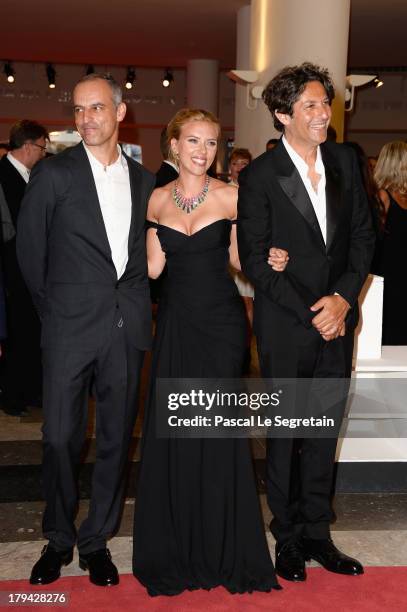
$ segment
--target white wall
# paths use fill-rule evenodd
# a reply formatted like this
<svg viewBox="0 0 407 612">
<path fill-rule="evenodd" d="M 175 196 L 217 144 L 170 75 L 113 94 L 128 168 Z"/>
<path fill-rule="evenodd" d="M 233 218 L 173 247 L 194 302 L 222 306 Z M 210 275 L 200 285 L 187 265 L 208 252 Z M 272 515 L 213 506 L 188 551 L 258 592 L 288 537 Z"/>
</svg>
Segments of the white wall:
<svg viewBox="0 0 407 612">
<path fill-rule="evenodd" d="M 389 141 L 407 139 L 407 73 L 381 73 L 380 77 L 384 84 L 380 89 L 369 85 L 356 90 L 356 105 L 354 111 L 346 114 L 347 124 L 347 140 L 356 141 L 363 147 L 368 155 L 378 155 L 382 146 Z"/>
</svg>

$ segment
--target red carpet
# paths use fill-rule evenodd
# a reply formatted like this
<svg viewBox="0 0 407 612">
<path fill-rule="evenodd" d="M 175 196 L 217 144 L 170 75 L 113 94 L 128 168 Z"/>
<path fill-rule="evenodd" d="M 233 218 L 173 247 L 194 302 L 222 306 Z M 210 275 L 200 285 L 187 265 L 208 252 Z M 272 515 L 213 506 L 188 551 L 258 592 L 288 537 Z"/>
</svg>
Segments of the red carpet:
<svg viewBox="0 0 407 612">
<path fill-rule="evenodd" d="M 259 611 L 288 612 L 407 612 L 407 567 L 368 567 L 364 576 L 358 577 L 348 577 L 329 573 L 321 568 L 312 568 L 308 570 L 308 580 L 304 583 L 292 583 L 282 580 L 283 591 L 274 591 L 269 594 L 231 595 L 221 587 L 208 592 L 198 591 L 184 593 L 175 597 L 162 597 L 150 598 L 138 582 L 130 575 L 121 576 L 120 586 L 103 589 L 90 584 L 87 577 L 66 577 L 47 587 L 30 587 L 26 581 L 0 581 L 0 591 L 60 593 L 64 591 L 69 594 L 69 606 L 29 606 L 33 610 L 61 610 L 78 611 L 97 610 L 101 612 L 112 612 L 121 611 L 142 612 L 149 610 L 156 612 L 255 612 Z"/>
</svg>

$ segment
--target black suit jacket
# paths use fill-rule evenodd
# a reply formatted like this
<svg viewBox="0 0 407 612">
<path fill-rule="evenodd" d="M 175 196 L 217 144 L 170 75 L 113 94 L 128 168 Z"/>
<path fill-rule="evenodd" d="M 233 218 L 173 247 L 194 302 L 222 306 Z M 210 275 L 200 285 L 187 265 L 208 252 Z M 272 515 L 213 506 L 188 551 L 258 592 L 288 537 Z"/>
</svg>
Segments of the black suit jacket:
<svg viewBox="0 0 407 612">
<path fill-rule="evenodd" d="M 108 341 L 119 308 L 123 318 L 128 341 L 141 350 L 149 348 L 151 343 L 151 315 L 145 243 L 145 221 L 147 202 L 154 185 L 154 176 L 133 160 L 126 156 L 129 170 L 132 202 L 132 211 L 128 247 L 129 258 L 125 272 L 119 280 L 113 262 L 90 164 L 82 143 L 38 163 L 32 171 L 20 212 L 17 234 L 17 252 L 22 271 L 42 321 L 42 346 L 73 347 L 91 351 Z"/>
<path fill-rule="evenodd" d="M 11 164 L 6 155 L 4 155 L 0 160 L 0 180 L 9 209 L 12 220 L 15 228 L 17 225 L 17 220 L 20 209 L 21 202 L 24 196 L 26 185 L 26 183 L 14 166 Z"/>
<path fill-rule="evenodd" d="M 156 174 L 156 187 L 161 187 L 178 178 L 178 172 L 169 164 L 163 161 L 159 169 Z"/>
<path fill-rule="evenodd" d="M 317 333 L 310 322 L 315 315 L 309 308 L 322 296 L 339 293 L 352 305 L 346 320 L 347 330 L 354 330 L 358 320 L 357 298 L 368 273 L 374 245 L 374 234 L 371 228 L 369 208 L 353 152 L 344 146 L 328 142 L 320 146 L 326 175 L 327 241 L 325 245 L 313 207 L 304 185 L 282 142 L 273 149 L 258 157 L 239 176 L 238 223 L 237 229 L 240 259 L 243 271 L 255 286 L 255 331 L 262 347 L 274 343 L 284 344 L 288 337 L 295 338 L 298 344 L 307 343 L 311 334 Z M 288 250 L 290 260 L 284 272 L 275 272 L 267 263 L 268 250 L 272 245 Z"/>
<path fill-rule="evenodd" d="M 17 220 L 19 215 L 21 204 L 26 188 L 26 183 L 20 174 L 7 158 L 6 154 L 0 161 L 0 181 L 4 194 L 14 228 L 17 229 Z M 11 293 L 17 297 L 17 301 L 30 301 L 26 286 L 23 280 L 20 268 L 17 261 L 16 250 L 16 238 L 15 236 L 2 244 L 3 267 L 4 273 L 4 283 L 8 296 Z M 22 316 L 22 312 L 14 312 L 16 317 Z"/>
</svg>

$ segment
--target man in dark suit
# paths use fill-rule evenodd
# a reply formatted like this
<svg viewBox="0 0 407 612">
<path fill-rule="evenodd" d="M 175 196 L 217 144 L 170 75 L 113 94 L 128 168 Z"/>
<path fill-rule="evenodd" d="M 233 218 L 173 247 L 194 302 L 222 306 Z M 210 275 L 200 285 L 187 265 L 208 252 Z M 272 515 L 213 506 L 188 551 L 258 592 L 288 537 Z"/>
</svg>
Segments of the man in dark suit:
<svg viewBox="0 0 407 612">
<path fill-rule="evenodd" d="M 30 581 L 34 584 L 50 583 L 59 577 L 61 566 L 71 562 L 73 547 L 77 541 L 81 569 L 89 569 L 91 582 L 101 586 L 117 584 L 120 579 L 105 543 L 117 527 L 123 495 L 123 474 L 136 415 L 139 378 L 145 351 L 151 344 L 151 308 L 149 296 L 144 228 L 147 202 L 154 185 L 153 175 L 122 153 L 118 144 L 118 128 L 126 113 L 120 86 L 109 76 L 94 73 L 80 79 L 73 93 L 76 126 L 83 139 L 82 143 L 42 162 L 33 171 L 22 206 L 17 233 L 18 255 L 22 270 L 41 318 L 44 378 L 43 476 L 46 505 L 42 529 L 49 542 L 32 571 Z M 97 453 L 88 515 L 76 533 L 74 522 L 78 499 L 76 478 L 86 431 L 88 391 L 92 379 L 95 383 L 96 403 L 96 439 Z"/>
<path fill-rule="evenodd" d="M 27 414 L 27 406 L 39 403 L 41 393 L 40 322 L 17 262 L 15 231 L 21 204 L 30 172 L 36 163 L 45 156 L 47 131 L 43 126 L 34 121 L 22 120 L 11 127 L 9 151 L 0 161 L 0 183 L 5 197 L 9 224 L 8 235 L 3 236 L 2 252 L 4 264 L 4 279 L 8 320 L 8 338 L 5 344 L 5 355 L 2 385 L 3 390 L 2 407 L 6 413 L 15 416 L 23 416 Z"/>
<path fill-rule="evenodd" d="M 325 141 L 334 91 L 329 73 L 309 63 L 283 69 L 266 87 L 263 98 L 271 113 L 275 128 L 284 134 L 282 139 L 273 150 L 258 157 L 239 177 L 238 226 L 239 253 L 243 271 L 255 286 L 254 319 L 262 376 L 272 378 L 313 379 L 343 379 L 347 388 L 351 371 L 354 330 L 358 320 L 358 296 L 369 270 L 374 242 L 368 206 L 353 154 L 346 147 Z M 362 564 L 338 551 L 330 538 L 329 524 L 333 516 L 330 503 L 337 438 L 276 439 L 270 436 L 267 441 L 267 476 L 268 502 L 274 517 L 270 526 L 276 541 L 276 569 L 280 576 L 290 580 L 304 580 L 306 576 L 304 559 L 314 558 L 330 571 L 354 575 L 363 573 Z M 289 261 L 284 273 L 276 272 L 266 263 L 270 244 L 288 250 Z M 340 405 L 342 417 L 345 400 Z"/>
<path fill-rule="evenodd" d="M 169 160 L 169 145 L 167 137 L 167 131 L 165 127 L 161 132 L 160 139 L 160 148 L 163 159 L 162 163 L 156 174 L 156 187 L 161 187 L 178 178 L 178 172 L 176 167 L 174 163 Z"/>
</svg>

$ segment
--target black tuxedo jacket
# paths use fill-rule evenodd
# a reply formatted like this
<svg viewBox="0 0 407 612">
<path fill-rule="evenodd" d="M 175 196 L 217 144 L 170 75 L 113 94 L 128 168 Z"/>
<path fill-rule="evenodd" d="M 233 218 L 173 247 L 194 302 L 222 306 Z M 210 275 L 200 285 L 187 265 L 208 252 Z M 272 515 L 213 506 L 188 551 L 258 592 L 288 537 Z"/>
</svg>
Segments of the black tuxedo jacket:
<svg viewBox="0 0 407 612">
<path fill-rule="evenodd" d="M 163 161 L 159 169 L 156 174 L 156 187 L 161 187 L 178 178 L 178 172 L 169 164 Z"/>
<path fill-rule="evenodd" d="M 21 208 L 17 233 L 17 252 L 22 271 L 42 321 L 42 346 L 73 347 L 91 351 L 107 342 L 118 312 L 122 315 L 127 336 L 132 345 L 143 350 L 151 346 L 151 315 L 145 243 L 145 221 L 147 201 L 154 186 L 154 176 L 133 160 L 126 156 L 129 170 L 132 202 L 132 211 L 128 247 L 129 258 L 123 277 L 117 279 L 91 168 L 83 143 L 38 163 L 32 171 Z"/>
<path fill-rule="evenodd" d="M 237 229 L 240 260 L 244 272 L 255 287 L 255 330 L 261 346 L 267 347 L 271 343 L 283 344 L 290 337 L 300 344 L 307 343 L 311 334 L 317 334 L 310 322 L 315 315 L 309 308 L 322 296 L 338 293 L 346 299 L 351 306 L 346 321 L 347 330 L 353 331 L 358 321 L 358 295 L 368 273 L 374 245 L 374 234 L 372 230 L 367 199 L 362 185 L 353 151 L 342 145 L 328 142 L 320 146 L 326 175 L 327 241 L 325 245 L 312 204 L 301 178 L 281 141 L 275 148 L 255 159 L 239 176 L 238 223 Z M 272 245 L 288 250 L 290 259 L 284 273 L 275 272 L 267 263 L 268 250 Z"/>
</svg>

